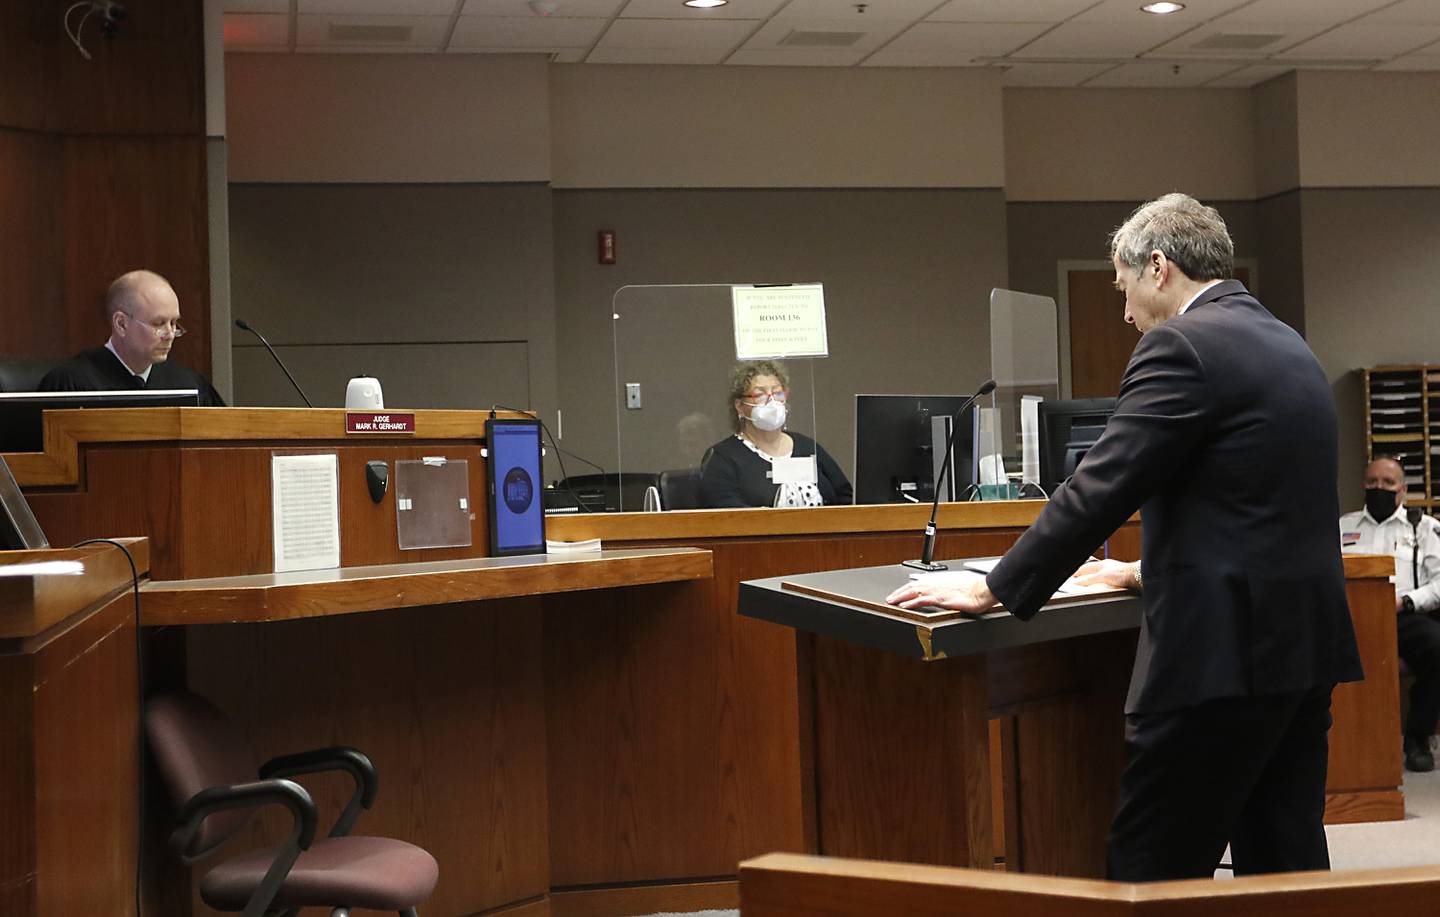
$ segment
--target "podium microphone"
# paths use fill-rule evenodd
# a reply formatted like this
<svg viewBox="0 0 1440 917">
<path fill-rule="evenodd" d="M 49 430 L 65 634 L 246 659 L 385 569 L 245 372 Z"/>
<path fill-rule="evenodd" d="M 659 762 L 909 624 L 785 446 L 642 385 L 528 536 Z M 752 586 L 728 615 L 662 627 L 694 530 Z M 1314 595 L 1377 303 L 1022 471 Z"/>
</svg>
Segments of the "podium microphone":
<svg viewBox="0 0 1440 917">
<path fill-rule="evenodd" d="M 234 319 L 234 325 L 241 330 L 249 332 L 255 335 L 265 347 L 271 356 L 287 377 L 292 385 L 304 400 L 307 407 L 314 407 L 286 366 L 270 344 L 262 334 L 243 319 Z"/>
<path fill-rule="evenodd" d="M 945 456 L 941 471 L 934 484 L 934 497 L 931 516 L 925 529 L 922 556 L 919 560 L 908 560 L 903 562 L 903 566 L 930 572 L 948 569 L 947 564 L 932 561 L 936 536 L 936 519 L 943 485 L 950 468 L 954 439 L 960 427 L 961 419 L 977 399 L 992 392 L 996 387 L 996 381 L 989 379 L 969 398 L 955 414 L 950 433 L 946 443 Z"/>
</svg>

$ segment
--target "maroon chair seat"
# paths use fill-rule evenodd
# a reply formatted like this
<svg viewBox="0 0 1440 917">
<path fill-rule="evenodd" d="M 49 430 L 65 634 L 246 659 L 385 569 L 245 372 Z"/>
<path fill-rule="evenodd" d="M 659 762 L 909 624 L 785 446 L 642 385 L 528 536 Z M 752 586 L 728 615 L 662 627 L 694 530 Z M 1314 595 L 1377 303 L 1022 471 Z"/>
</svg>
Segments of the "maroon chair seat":
<svg viewBox="0 0 1440 917">
<path fill-rule="evenodd" d="M 357 908 L 399 911 L 427 898 L 438 882 L 438 864 L 428 852 L 406 842 L 384 838 L 358 836 L 320 839 L 300 855 L 271 902 L 271 907 L 334 906 L 338 901 Z M 200 887 L 201 898 L 210 906 L 223 911 L 241 910 L 262 880 L 277 855 L 273 848 L 235 856 L 212 869 L 202 880 Z"/>
</svg>

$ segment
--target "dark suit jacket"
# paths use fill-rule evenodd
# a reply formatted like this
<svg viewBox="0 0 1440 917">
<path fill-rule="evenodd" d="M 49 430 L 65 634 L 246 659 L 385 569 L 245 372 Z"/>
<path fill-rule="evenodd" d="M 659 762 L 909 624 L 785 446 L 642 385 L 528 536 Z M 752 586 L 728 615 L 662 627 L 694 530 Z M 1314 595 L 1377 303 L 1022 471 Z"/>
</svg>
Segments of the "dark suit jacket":
<svg viewBox="0 0 1440 917">
<path fill-rule="evenodd" d="M 1144 618 L 1126 709 L 1127 714 L 1183 709 L 1212 698 L 1277 694 L 1363 678 L 1345 595 L 1343 568 L 1333 520 L 1338 515 L 1336 420 L 1329 382 L 1301 336 L 1266 311 L 1238 281 L 1224 281 L 1203 292 L 1185 313 L 1143 334 L 1124 373 L 1116 412 L 1069 482 L 1057 489 L 1040 517 L 988 577 L 989 588 L 1021 619 L 1032 617 L 1056 587 L 1136 509 L 1142 509 Z"/>
</svg>

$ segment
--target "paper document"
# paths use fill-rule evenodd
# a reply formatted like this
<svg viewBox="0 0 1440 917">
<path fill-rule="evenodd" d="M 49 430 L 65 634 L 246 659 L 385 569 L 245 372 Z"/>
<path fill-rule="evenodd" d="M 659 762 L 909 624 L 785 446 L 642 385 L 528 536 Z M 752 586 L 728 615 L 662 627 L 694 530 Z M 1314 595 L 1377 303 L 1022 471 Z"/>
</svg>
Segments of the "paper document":
<svg viewBox="0 0 1440 917">
<path fill-rule="evenodd" d="M 12 577 L 50 575 L 78 575 L 84 572 L 83 562 L 78 561 L 60 560 L 9 564 L 0 566 L 0 577 Z"/>
<path fill-rule="evenodd" d="M 337 456 L 333 454 L 318 455 L 272 455 L 272 516 L 275 572 L 335 568 L 340 566 Z"/>
<path fill-rule="evenodd" d="M 796 484 L 813 484 L 817 482 L 816 461 L 814 456 L 806 457 L 777 457 L 772 459 L 772 483 L 779 484 L 791 483 Z"/>
<path fill-rule="evenodd" d="M 910 579 L 927 584 L 945 586 L 962 586 L 972 582 L 976 576 L 988 574 L 997 566 L 1002 558 L 995 557 L 964 561 L 962 570 L 951 570 L 931 572 L 920 572 L 908 574 Z M 1123 591 L 1104 584 L 1079 585 L 1073 577 L 1064 581 L 1056 590 L 1054 596 L 1068 596 Z"/>
</svg>

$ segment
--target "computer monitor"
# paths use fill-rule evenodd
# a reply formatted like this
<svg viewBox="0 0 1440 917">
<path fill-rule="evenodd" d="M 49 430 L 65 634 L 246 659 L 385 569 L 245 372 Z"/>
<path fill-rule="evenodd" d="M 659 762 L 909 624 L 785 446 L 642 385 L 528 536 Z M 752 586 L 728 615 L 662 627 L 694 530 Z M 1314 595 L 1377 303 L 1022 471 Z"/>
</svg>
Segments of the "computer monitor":
<svg viewBox="0 0 1440 917">
<path fill-rule="evenodd" d="M 43 412 L 48 409 L 149 407 L 198 406 L 198 391 L 193 389 L 0 393 L 0 452 L 37 452 L 43 450 Z"/>
<path fill-rule="evenodd" d="M 944 459 L 944 446 L 955 412 L 965 405 L 967 395 L 895 395 L 857 394 L 855 413 L 855 500 L 856 504 L 930 503 L 935 497 L 935 480 Z M 962 427 L 954 440 L 950 471 L 941 499 L 961 499 L 976 480 L 975 444 L 976 412 L 971 409 L 962 420 Z"/>
<path fill-rule="evenodd" d="M 1040 485 L 1048 495 L 1070 476 L 1103 432 L 1109 418 L 1115 410 L 1116 398 L 1107 398 L 1042 401 L 1038 407 L 1040 434 Z"/>
</svg>

